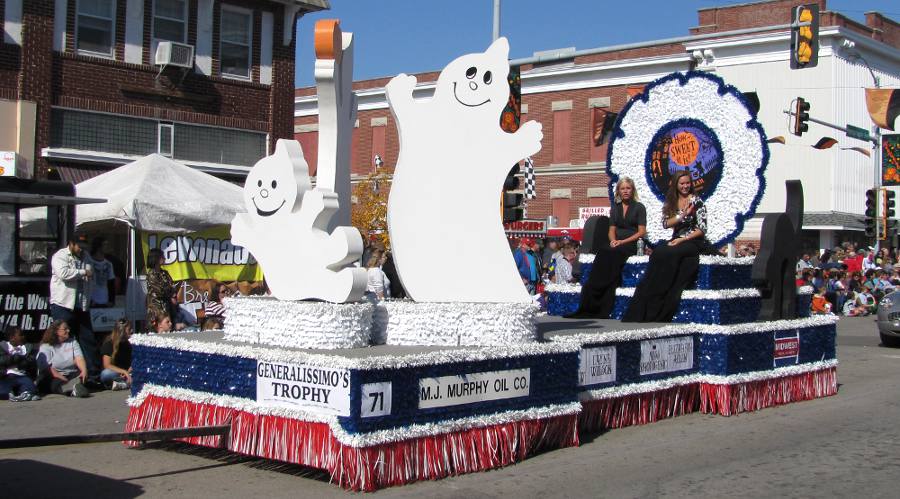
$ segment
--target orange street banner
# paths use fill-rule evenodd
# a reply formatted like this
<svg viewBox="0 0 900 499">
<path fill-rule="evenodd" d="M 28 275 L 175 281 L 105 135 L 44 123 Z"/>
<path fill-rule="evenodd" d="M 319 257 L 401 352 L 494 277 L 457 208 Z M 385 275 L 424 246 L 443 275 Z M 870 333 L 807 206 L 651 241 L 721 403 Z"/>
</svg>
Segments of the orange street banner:
<svg viewBox="0 0 900 499">
<path fill-rule="evenodd" d="M 231 242 L 230 227 L 221 226 L 189 234 L 174 234 L 151 232 L 142 232 L 141 239 L 143 254 L 146 255 L 150 249 L 157 248 L 161 250 L 164 258 L 163 268 L 168 271 L 174 281 L 193 279 L 213 279 L 219 281 L 259 281 L 263 279 L 262 270 L 248 250 Z"/>
<path fill-rule="evenodd" d="M 900 185 L 900 134 L 882 135 L 882 185 L 887 186 L 895 186 Z"/>
</svg>

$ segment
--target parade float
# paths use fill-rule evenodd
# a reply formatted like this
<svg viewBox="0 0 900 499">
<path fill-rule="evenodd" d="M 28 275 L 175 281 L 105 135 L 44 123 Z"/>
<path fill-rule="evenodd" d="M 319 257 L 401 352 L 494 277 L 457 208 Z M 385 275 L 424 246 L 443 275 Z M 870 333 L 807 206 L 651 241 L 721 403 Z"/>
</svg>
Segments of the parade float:
<svg viewBox="0 0 900 499">
<path fill-rule="evenodd" d="M 580 432 L 645 423 L 696 411 L 728 415 L 836 393 L 835 323 L 829 318 L 796 317 L 782 302 L 798 299 L 775 280 L 792 248 L 779 245 L 756 260 L 705 260 L 695 289 L 688 292 L 676 324 L 627 325 L 611 320 L 548 329 L 521 283 L 508 249 L 496 201 L 509 165 L 540 150 L 541 124 L 528 122 L 512 135 L 501 130 L 497 119 L 507 98 L 508 44 L 499 38 L 484 53 L 461 56 L 443 69 L 431 100 L 412 99 L 415 78 L 401 74 L 386 85 L 387 96 L 399 128 L 401 149 L 389 201 L 388 220 L 397 271 L 412 300 L 373 303 L 363 298 L 366 272 L 350 264 L 362 251 L 361 237 L 349 224 L 349 141 L 357 107 L 351 90 L 353 38 L 333 21 L 320 21 L 316 28 L 316 76 L 320 109 L 319 175 L 313 189 L 301 150 L 293 141 L 279 141 L 275 153 L 252 168 L 244 188 L 246 211 L 234 218 L 231 236 L 254 254 L 263 269 L 274 296 L 231 298 L 224 331 L 134 336 L 133 382 L 127 431 L 228 424 L 229 436 L 190 437 L 186 443 L 226 448 L 237 453 L 325 469 L 342 488 L 368 490 L 506 466 L 542 450 L 578 446 Z M 763 132 L 734 90 L 713 76 L 676 74 L 654 83 L 621 114 L 610 156 L 612 183 L 622 174 L 646 180 L 637 189 L 652 191 L 654 152 L 665 138 L 715 145 L 701 156 L 710 214 L 722 207 L 713 241 L 720 244 L 737 234 L 761 197 L 767 153 Z M 434 246 L 437 241 L 482 263 L 478 283 L 447 277 L 434 266 Z M 463 206 L 449 202 L 457 193 L 443 175 L 462 167 L 471 189 Z M 647 262 L 639 257 L 627 265 L 628 283 L 620 295 L 624 303 Z M 765 222 L 783 232 L 795 227 L 789 217 Z M 650 227 L 654 241 L 668 237 L 662 227 Z M 633 125 L 652 118 L 655 131 Z M 450 151 L 468 156 L 449 165 Z M 713 155 L 719 159 L 717 171 L 706 170 Z"/>
</svg>

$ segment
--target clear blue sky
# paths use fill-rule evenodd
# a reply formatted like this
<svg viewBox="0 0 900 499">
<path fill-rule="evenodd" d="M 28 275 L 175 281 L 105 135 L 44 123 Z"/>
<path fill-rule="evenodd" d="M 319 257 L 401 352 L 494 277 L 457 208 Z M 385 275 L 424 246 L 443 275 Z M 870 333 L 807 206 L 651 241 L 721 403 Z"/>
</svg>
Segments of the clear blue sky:
<svg viewBox="0 0 900 499">
<path fill-rule="evenodd" d="M 355 45 L 354 80 L 359 80 L 441 69 L 456 56 L 484 50 L 490 43 L 492 32 L 493 0 L 331 0 L 332 10 L 304 16 L 298 23 L 296 87 L 313 86 L 313 29 L 316 19 L 340 18 L 342 31 L 354 33 Z M 689 35 L 688 29 L 697 25 L 697 9 L 746 2 L 732 0 L 534 0 L 502 0 L 501 34 L 510 40 L 512 59 L 531 56 L 534 52 L 567 47 L 584 49 Z M 864 21 L 864 12 L 875 10 L 900 21 L 900 3 L 896 0 L 831 0 L 827 3 L 829 10 L 840 12 L 858 21 Z"/>
</svg>

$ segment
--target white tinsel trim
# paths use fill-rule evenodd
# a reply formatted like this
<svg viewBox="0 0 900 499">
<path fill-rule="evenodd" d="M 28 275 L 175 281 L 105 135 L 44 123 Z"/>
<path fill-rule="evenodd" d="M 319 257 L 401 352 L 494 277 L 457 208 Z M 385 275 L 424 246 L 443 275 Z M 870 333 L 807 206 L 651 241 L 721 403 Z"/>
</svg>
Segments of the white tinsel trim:
<svg viewBox="0 0 900 499">
<path fill-rule="evenodd" d="M 797 294 L 800 295 L 810 295 L 814 293 L 814 290 L 812 286 L 802 286 L 797 290 Z"/>
<path fill-rule="evenodd" d="M 587 390 L 579 393 L 579 399 L 583 401 L 600 400 L 653 392 L 668 389 L 673 387 L 694 384 L 702 381 L 702 375 L 696 374 L 692 374 L 677 377 L 640 383 L 635 383 L 594 390 Z"/>
<path fill-rule="evenodd" d="M 701 325 L 697 324 L 693 325 L 701 334 L 731 335 L 742 334 L 799 329 L 836 324 L 840 317 L 832 315 L 818 315 L 805 318 L 751 323 L 730 325 Z"/>
<path fill-rule="evenodd" d="M 693 324 L 675 324 L 660 327 L 643 329 L 623 330 L 608 332 L 579 333 L 568 335 L 559 335 L 551 337 L 551 341 L 563 343 L 567 343 L 572 342 L 579 345 L 595 345 L 652 339 L 675 336 L 691 335 L 697 332 L 697 325 Z"/>
<path fill-rule="evenodd" d="M 568 283 L 559 284 L 555 283 L 545 285 L 545 291 L 549 293 L 555 292 L 556 293 L 563 293 L 580 294 L 582 288 L 580 284 Z"/>
<path fill-rule="evenodd" d="M 583 264 L 585 263 L 589 264 L 593 263 L 596 255 L 591 253 L 581 253 L 578 257 L 579 262 Z"/>
<path fill-rule="evenodd" d="M 662 201 L 652 194 L 647 177 L 646 152 L 655 134 L 667 124 L 680 119 L 694 119 L 700 121 L 718 137 L 721 148 L 722 164 L 719 183 L 706 201 L 708 216 L 707 240 L 716 245 L 738 229 L 736 219 L 748 216 L 753 208 L 753 203 L 762 186 L 757 172 L 765 166 L 765 147 L 759 130 L 746 125 L 754 119 L 741 100 L 732 93 L 720 93 L 721 83 L 695 75 L 682 82 L 677 79 L 670 79 L 651 86 L 646 90 L 644 99 L 635 100 L 617 124 L 624 136 L 614 138 L 609 162 L 609 171 L 618 177 L 627 176 L 633 179 L 647 211 L 647 238 L 652 241 L 668 240 L 672 232 L 662 226 Z"/>
<path fill-rule="evenodd" d="M 755 257 L 739 257 L 731 258 L 723 256 L 713 255 L 700 255 L 699 260 L 700 265 L 726 265 L 735 266 L 752 265 L 754 261 Z M 648 263 L 650 257 L 648 254 L 643 256 L 632 256 L 627 259 L 627 263 L 634 264 Z"/>
<path fill-rule="evenodd" d="M 226 395 L 213 394 L 189 389 L 151 384 L 144 385 L 139 393 L 127 400 L 128 406 L 135 407 L 142 405 L 147 396 L 151 395 L 200 404 L 211 404 L 252 413 L 292 418 L 312 422 L 331 423 L 336 421 L 336 417 L 319 414 L 298 409 L 260 406 L 254 400 Z"/>
<path fill-rule="evenodd" d="M 785 377 L 837 367 L 839 363 L 837 359 L 831 359 L 815 362 L 776 368 L 772 370 L 758 371 L 725 376 L 713 375 L 704 375 L 701 382 L 709 384 L 726 385 L 731 385 L 777 378 Z"/>
<path fill-rule="evenodd" d="M 376 331 L 372 336 L 385 338 L 385 342 L 390 345 L 431 346 L 476 346 L 507 345 L 533 342 L 539 339 L 535 318 L 539 308 L 532 303 L 428 303 L 385 301 L 383 305 L 387 318 L 385 331 Z"/>
<path fill-rule="evenodd" d="M 728 325 L 682 324 L 674 324 L 654 328 L 626 330 L 606 332 L 581 333 L 569 335 L 560 335 L 552 337 L 550 341 L 564 343 L 573 342 L 580 345 L 597 345 L 683 335 L 699 334 L 731 335 L 799 329 L 834 324 L 838 319 L 834 316 L 826 316 L 820 315 L 807 318 Z"/>
<path fill-rule="evenodd" d="M 474 428 L 479 428 L 521 421 L 549 418 L 577 414 L 581 411 L 581 404 L 577 402 L 501 412 L 493 414 L 467 417 L 423 424 L 413 424 L 408 426 L 357 434 L 349 433 L 339 424 L 337 417 L 317 415 L 301 410 L 260 406 L 253 400 L 224 395 L 216 395 L 175 387 L 146 384 L 138 395 L 128 399 L 129 406 L 138 407 L 143 404 L 147 396 L 151 395 L 199 404 L 209 404 L 238 410 L 257 415 L 271 415 L 309 422 L 326 423 L 337 440 L 345 445 L 358 448 L 442 434 Z"/>
<path fill-rule="evenodd" d="M 821 361 L 760 371 L 723 376 L 717 375 L 693 374 L 671 378 L 591 390 L 586 390 L 579 393 L 579 399 L 583 401 L 600 400 L 659 391 L 679 386 L 701 383 L 724 385 L 731 385 L 790 376 L 832 368 L 838 365 L 837 359 Z"/>
<path fill-rule="evenodd" d="M 228 310 L 224 328 L 226 340 L 270 345 L 320 349 L 359 348 L 369 345 L 372 327 L 373 304 L 366 302 L 339 304 L 324 302 L 300 301 L 286 301 L 271 297 L 244 296 L 227 298 L 222 302 Z"/>
<path fill-rule="evenodd" d="M 520 410 L 514 410 L 485 415 L 474 416 L 425 424 L 413 424 L 409 426 L 360 434 L 350 434 L 338 425 L 332 425 L 332 430 L 336 438 L 344 444 L 354 447 L 366 447 L 380 444 L 403 441 L 476 428 L 480 428 L 515 422 L 550 418 L 581 413 L 582 407 L 577 401 L 565 404 L 557 404 Z"/>
<path fill-rule="evenodd" d="M 714 290 L 686 290 L 682 292 L 681 300 L 723 300 L 741 298 L 751 298 L 760 296 L 760 292 L 754 288 L 738 288 L 734 289 Z M 633 297 L 636 288 L 616 288 L 616 296 L 620 296 Z"/>
<path fill-rule="evenodd" d="M 551 342 L 499 345 L 488 348 L 450 349 L 403 355 L 375 355 L 357 358 L 326 354 L 320 354 L 280 348 L 269 348 L 223 342 L 216 337 L 216 341 L 199 341 L 195 338 L 203 333 L 148 335 L 133 335 L 129 341 L 135 345 L 253 359 L 274 362 L 315 365 L 359 370 L 394 369 L 409 367 L 424 366 L 551 354 L 578 352 L 579 346 L 574 344 Z"/>
</svg>

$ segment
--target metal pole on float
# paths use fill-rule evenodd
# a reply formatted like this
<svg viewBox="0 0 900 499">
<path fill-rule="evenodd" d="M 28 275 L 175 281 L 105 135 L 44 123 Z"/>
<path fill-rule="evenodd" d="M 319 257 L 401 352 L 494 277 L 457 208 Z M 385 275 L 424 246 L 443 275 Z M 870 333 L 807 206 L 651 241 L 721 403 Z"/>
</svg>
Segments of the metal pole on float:
<svg viewBox="0 0 900 499">
<path fill-rule="evenodd" d="M 500 14 L 501 6 L 500 8 L 501 0 L 493 0 L 493 25 L 492 40 L 497 40 L 500 36 Z"/>
</svg>

